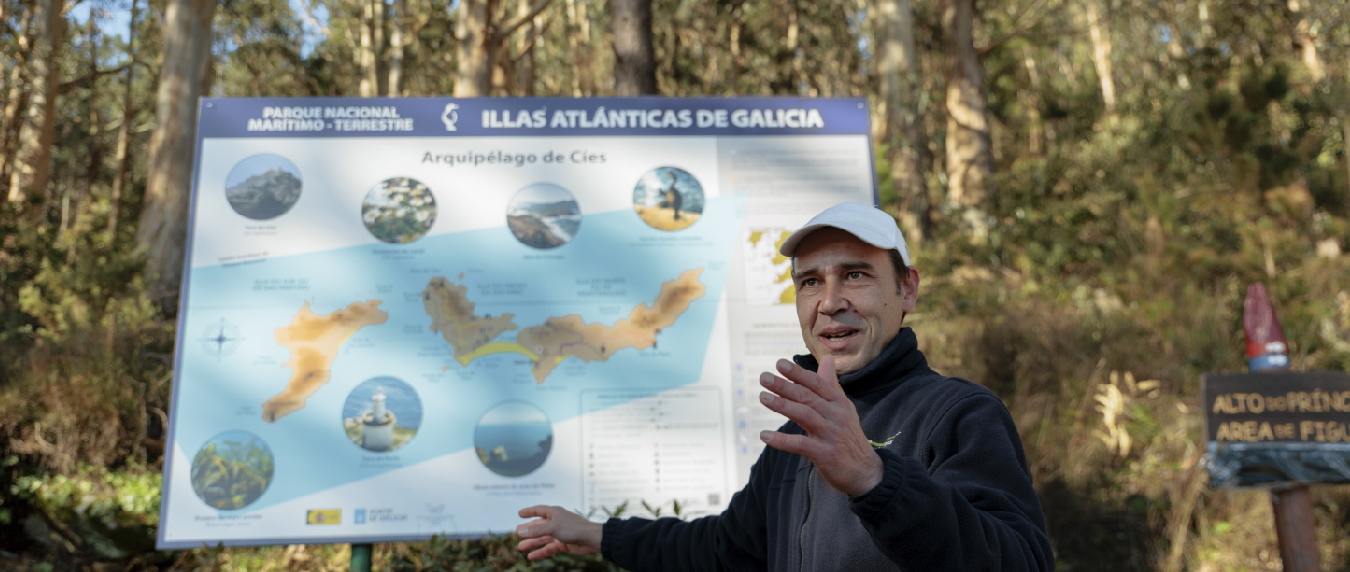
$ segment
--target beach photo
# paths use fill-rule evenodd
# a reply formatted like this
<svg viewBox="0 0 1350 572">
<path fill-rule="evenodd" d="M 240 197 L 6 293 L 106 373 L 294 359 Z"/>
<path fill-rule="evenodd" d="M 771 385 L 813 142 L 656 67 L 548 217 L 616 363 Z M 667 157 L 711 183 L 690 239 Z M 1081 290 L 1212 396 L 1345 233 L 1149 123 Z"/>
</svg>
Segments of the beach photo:
<svg viewBox="0 0 1350 572">
<path fill-rule="evenodd" d="M 696 178 L 684 170 L 675 167 L 663 166 L 647 172 L 638 181 L 633 192 L 633 206 L 635 211 L 644 222 L 653 228 L 669 231 L 682 230 L 697 222 L 701 216 L 704 206 L 704 195 L 702 186 Z"/>
</svg>

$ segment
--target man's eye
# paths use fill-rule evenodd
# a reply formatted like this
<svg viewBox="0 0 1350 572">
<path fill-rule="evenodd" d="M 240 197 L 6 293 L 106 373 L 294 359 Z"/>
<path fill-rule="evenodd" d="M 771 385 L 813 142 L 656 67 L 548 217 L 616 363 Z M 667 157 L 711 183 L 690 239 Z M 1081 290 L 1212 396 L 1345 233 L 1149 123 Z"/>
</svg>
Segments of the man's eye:
<svg viewBox="0 0 1350 572">
<path fill-rule="evenodd" d="M 815 285 L 817 280 L 814 278 L 808 278 L 801 280 L 800 285 L 802 287 L 810 287 Z"/>
<path fill-rule="evenodd" d="M 862 272 L 858 271 L 851 271 L 846 274 L 846 279 L 854 280 L 861 279 L 863 276 Z"/>
</svg>

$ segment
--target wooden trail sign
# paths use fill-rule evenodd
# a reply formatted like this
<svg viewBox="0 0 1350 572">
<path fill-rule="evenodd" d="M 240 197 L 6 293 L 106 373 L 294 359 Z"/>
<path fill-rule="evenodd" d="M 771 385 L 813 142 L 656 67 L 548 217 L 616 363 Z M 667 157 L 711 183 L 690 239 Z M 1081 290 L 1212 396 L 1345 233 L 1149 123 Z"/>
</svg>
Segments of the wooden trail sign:
<svg viewBox="0 0 1350 572">
<path fill-rule="evenodd" d="M 1208 374 L 1202 377 L 1202 393 L 1205 410 L 1205 428 L 1210 456 L 1209 468 L 1212 486 L 1225 487 L 1283 483 L 1350 483 L 1350 373 L 1266 371 L 1252 373 Z"/>
</svg>

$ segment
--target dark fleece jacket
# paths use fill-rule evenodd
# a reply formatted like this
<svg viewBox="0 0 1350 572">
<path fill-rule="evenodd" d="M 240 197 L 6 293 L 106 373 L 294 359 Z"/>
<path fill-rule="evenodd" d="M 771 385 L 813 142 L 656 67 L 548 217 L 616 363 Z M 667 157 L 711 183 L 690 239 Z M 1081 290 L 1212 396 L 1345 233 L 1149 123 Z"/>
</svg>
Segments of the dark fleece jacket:
<svg viewBox="0 0 1350 572">
<path fill-rule="evenodd" d="M 750 474 L 748 485 L 734 496 L 723 513 L 686 522 L 675 519 L 611 519 L 603 525 L 603 557 L 629 570 L 922 571 L 1047 571 L 1055 568 L 1040 505 L 1033 488 L 1017 430 L 1002 403 L 988 390 L 970 381 L 942 376 L 929 369 L 911 329 L 904 328 L 873 363 L 840 379 L 858 411 L 865 434 L 876 443 L 885 468 L 883 480 L 873 490 L 854 498 L 831 489 L 804 458 L 766 447 Z M 798 363 L 814 371 L 817 364 L 810 356 L 797 356 Z M 801 434 L 802 428 L 790 421 L 780 431 Z"/>
</svg>

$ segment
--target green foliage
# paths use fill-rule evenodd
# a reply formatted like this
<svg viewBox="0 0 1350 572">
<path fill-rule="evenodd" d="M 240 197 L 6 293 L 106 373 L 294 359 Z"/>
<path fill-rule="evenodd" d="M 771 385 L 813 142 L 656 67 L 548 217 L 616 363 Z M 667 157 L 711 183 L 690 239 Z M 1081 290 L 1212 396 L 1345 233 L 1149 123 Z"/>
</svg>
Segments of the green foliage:
<svg viewBox="0 0 1350 572">
<path fill-rule="evenodd" d="M 194 456 L 191 471 L 191 480 L 195 493 L 208 505 L 221 510 L 237 510 L 250 504 L 262 495 L 271 483 L 275 468 L 274 458 L 260 438 L 251 435 L 248 441 L 242 442 L 224 439 L 211 442 Z"/>
<path fill-rule="evenodd" d="M 92 520 L 100 521 L 110 528 L 132 524 L 158 525 L 162 476 L 157 470 L 151 470 L 132 461 L 117 471 L 82 464 L 70 475 L 27 475 L 19 478 L 10 491 L 13 498 L 28 501 L 45 511 L 56 513 L 68 511 L 77 512 Z"/>
<path fill-rule="evenodd" d="M 390 556 L 388 570 L 392 572 L 454 572 L 550 570 L 567 571 L 606 572 L 623 570 L 612 564 L 603 561 L 599 555 L 581 556 L 562 554 L 543 561 L 531 562 L 515 546 L 521 540 L 513 534 L 481 540 L 459 540 L 436 537 L 427 542 L 416 545 L 397 545 Z"/>
</svg>

